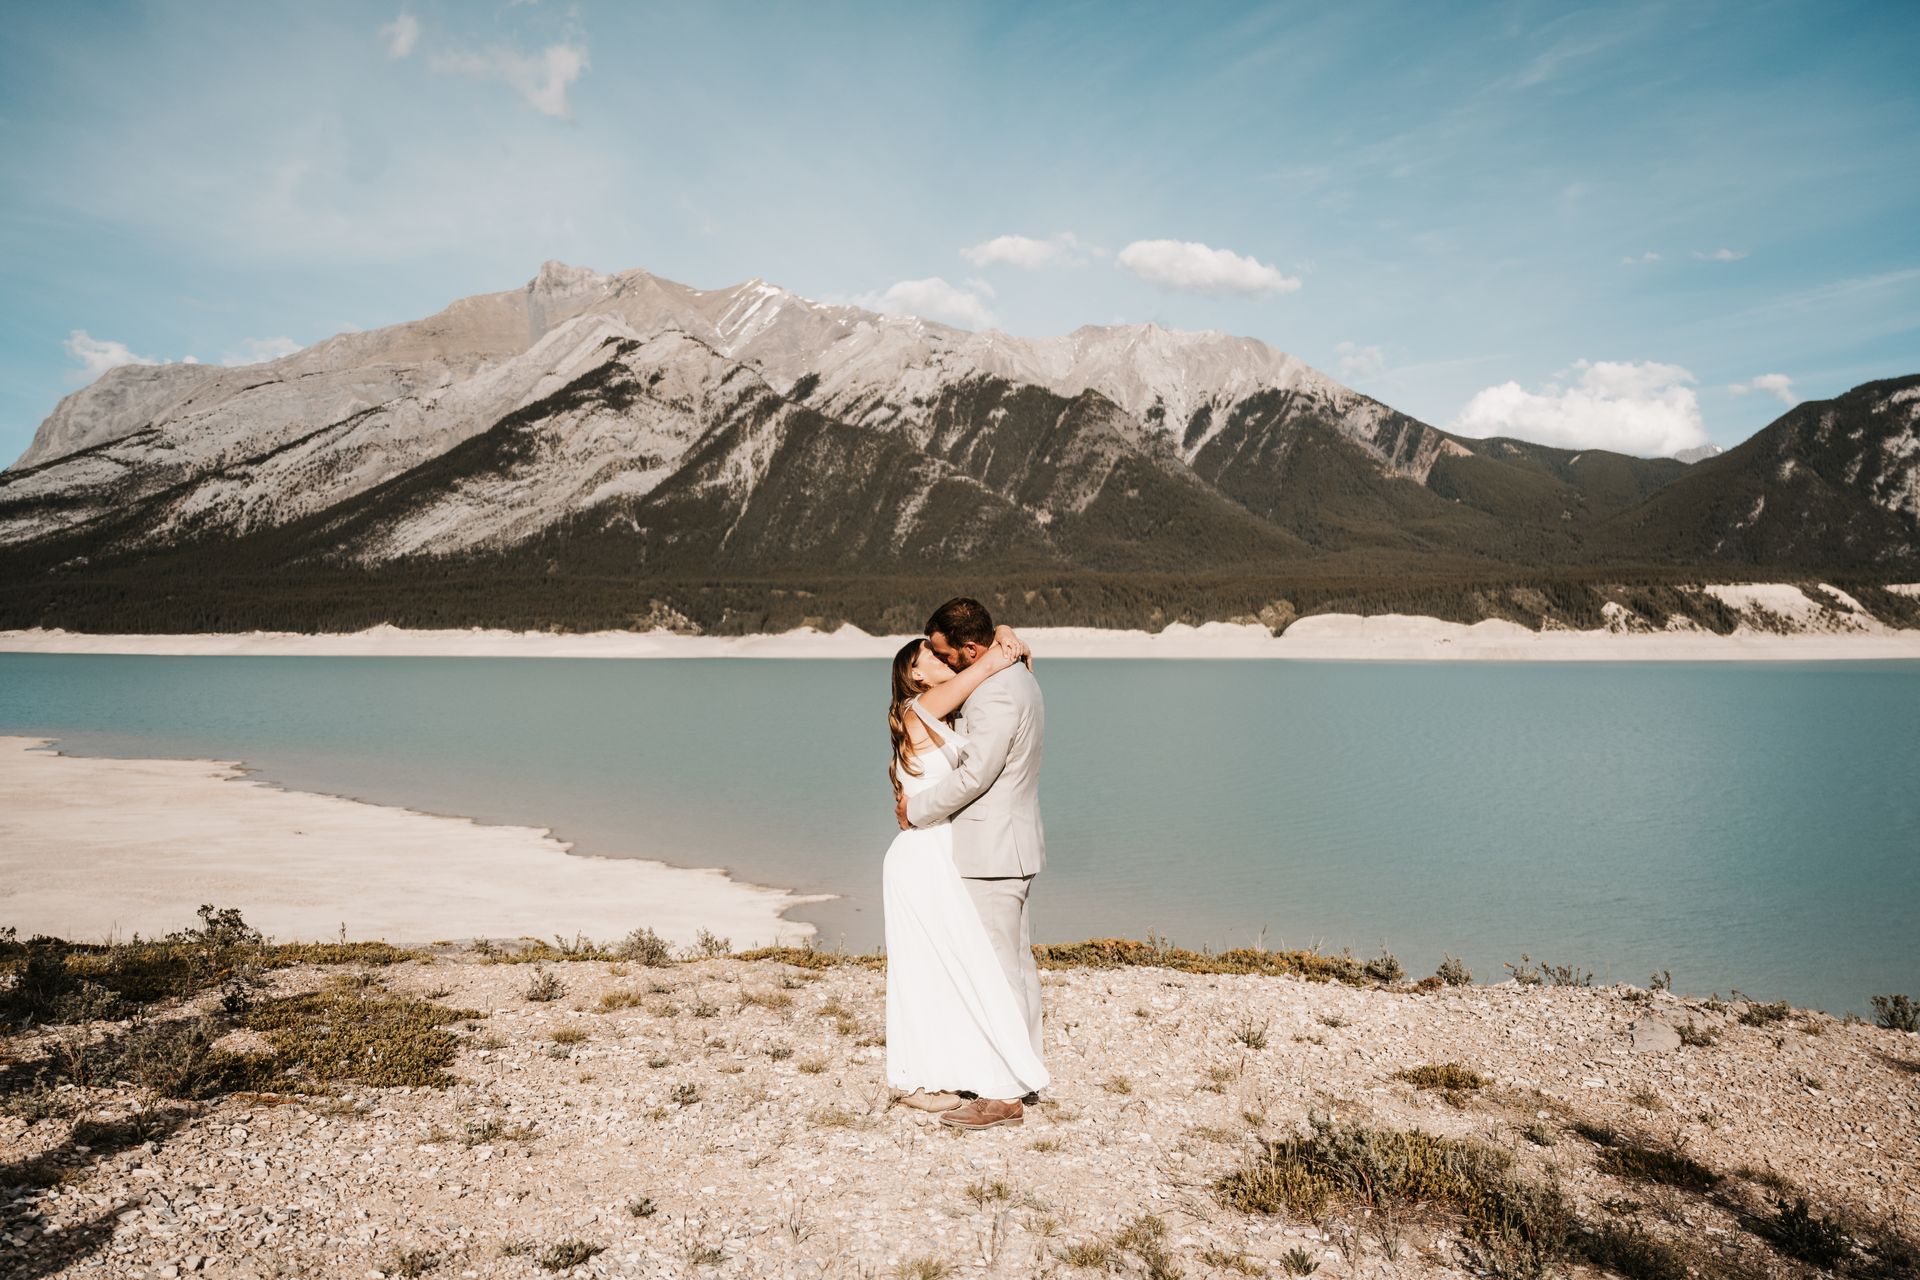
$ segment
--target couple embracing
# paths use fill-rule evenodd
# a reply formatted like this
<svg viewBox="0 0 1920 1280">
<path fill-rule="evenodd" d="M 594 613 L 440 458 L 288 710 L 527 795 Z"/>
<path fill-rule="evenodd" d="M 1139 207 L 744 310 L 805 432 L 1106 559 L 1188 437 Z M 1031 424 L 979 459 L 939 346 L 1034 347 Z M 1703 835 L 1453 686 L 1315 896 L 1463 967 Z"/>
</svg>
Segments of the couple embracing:
<svg viewBox="0 0 1920 1280">
<path fill-rule="evenodd" d="M 883 876 L 887 973 L 886 1006 L 887 1079 L 903 1105 L 939 1115 L 940 1123 L 967 1130 L 1016 1125 L 1049 1078 L 1042 1061 L 1040 983 L 1031 945 L 1027 908 L 1028 889 L 1046 860 L 1038 794 L 1045 710 L 1026 647 L 1008 627 L 996 628 L 983 604 L 962 596 L 943 604 L 928 621 L 925 639 L 911 641 L 894 656 L 888 717 L 893 747 L 890 769 L 901 831 L 886 853 Z"/>
</svg>

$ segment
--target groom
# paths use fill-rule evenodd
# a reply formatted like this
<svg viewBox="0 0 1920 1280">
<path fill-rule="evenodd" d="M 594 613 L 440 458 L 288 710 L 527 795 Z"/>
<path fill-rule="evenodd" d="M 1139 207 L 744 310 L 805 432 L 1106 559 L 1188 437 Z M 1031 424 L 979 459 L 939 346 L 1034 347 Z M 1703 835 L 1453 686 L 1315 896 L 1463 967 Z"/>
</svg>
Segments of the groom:
<svg viewBox="0 0 1920 1280">
<path fill-rule="evenodd" d="M 959 729 L 970 740 L 954 771 L 921 793 L 900 799 L 895 813 L 903 830 L 952 819 L 953 858 L 1025 1017 L 1036 1054 L 1042 1052 L 1040 980 L 1031 945 L 1027 903 L 1030 884 L 1043 867 L 1046 853 L 1037 792 L 1045 721 L 1043 699 L 1029 667 L 1018 663 L 986 679 L 962 707 Z M 964 670 L 988 652 L 994 642 L 994 624 L 984 605 L 962 596 L 939 606 L 927 623 L 928 646 L 954 671 Z M 1023 1115 L 1023 1100 L 977 1098 L 941 1115 L 942 1124 L 978 1130 L 1018 1121 Z"/>
</svg>

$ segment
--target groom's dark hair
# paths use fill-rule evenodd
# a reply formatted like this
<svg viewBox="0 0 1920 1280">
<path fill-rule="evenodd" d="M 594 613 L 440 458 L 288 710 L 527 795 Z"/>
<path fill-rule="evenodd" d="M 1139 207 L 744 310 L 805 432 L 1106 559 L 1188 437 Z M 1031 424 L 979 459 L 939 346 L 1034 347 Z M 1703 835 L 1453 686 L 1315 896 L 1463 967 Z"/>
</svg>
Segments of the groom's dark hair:
<svg viewBox="0 0 1920 1280">
<path fill-rule="evenodd" d="M 966 597 L 956 597 L 941 605 L 931 616 L 926 625 L 926 634 L 942 633 L 950 645 L 958 646 L 969 642 L 985 647 L 994 642 L 995 626 L 986 607 L 976 600 Z"/>
</svg>

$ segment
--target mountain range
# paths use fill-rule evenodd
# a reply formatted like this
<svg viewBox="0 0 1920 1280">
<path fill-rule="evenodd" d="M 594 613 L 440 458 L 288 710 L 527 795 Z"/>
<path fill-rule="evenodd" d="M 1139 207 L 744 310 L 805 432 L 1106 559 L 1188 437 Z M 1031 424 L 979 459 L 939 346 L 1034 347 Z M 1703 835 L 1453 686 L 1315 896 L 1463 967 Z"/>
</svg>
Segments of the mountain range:
<svg viewBox="0 0 1920 1280">
<path fill-rule="evenodd" d="M 523 288 L 467 298 L 424 320 L 340 335 L 265 365 L 122 365 L 61 402 L 0 482 L 0 624 L 207 630 L 279 622 L 305 630 L 380 621 L 601 625 L 653 621 L 716 630 L 845 618 L 874 626 L 888 593 L 927 596 L 978 581 L 1061 622 L 1221 617 L 1342 602 L 1452 614 L 1584 618 L 1635 584 L 1821 577 L 1869 586 L 1920 577 L 1920 375 L 1866 384 L 1830 401 L 1803 403 L 1736 448 L 1687 462 L 1455 435 L 1413 419 L 1254 339 L 1146 325 L 1089 327 L 1037 340 L 812 302 L 761 280 L 702 291 L 638 270 L 610 276 L 550 262 Z"/>
</svg>

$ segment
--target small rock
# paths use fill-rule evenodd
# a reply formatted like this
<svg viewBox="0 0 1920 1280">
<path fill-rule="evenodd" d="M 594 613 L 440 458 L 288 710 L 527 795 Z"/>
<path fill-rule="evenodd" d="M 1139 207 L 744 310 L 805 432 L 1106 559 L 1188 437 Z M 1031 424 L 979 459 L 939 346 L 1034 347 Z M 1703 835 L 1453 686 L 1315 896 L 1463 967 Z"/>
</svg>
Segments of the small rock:
<svg viewBox="0 0 1920 1280">
<path fill-rule="evenodd" d="M 1631 1051 L 1637 1053 L 1668 1052 L 1680 1048 L 1681 1042 L 1679 1034 L 1672 1026 L 1657 1018 L 1641 1018 L 1631 1025 Z"/>
</svg>

